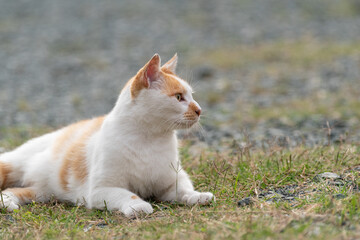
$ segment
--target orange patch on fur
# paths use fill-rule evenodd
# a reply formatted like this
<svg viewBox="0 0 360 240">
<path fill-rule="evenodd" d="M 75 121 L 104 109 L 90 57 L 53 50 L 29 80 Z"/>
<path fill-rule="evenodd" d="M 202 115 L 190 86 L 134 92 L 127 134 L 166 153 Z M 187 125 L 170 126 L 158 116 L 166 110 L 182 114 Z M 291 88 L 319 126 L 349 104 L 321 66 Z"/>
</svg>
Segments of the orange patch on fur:
<svg viewBox="0 0 360 240">
<path fill-rule="evenodd" d="M 196 119 L 198 116 L 196 112 L 196 111 L 200 110 L 199 109 L 193 102 L 189 104 L 188 110 L 185 114 L 184 112 L 184 117 L 189 120 L 196 120 Z"/>
<path fill-rule="evenodd" d="M 130 88 L 131 92 L 131 96 L 133 99 L 137 97 L 142 89 L 148 87 L 145 80 L 144 79 L 144 73 L 141 69 L 138 74 L 132 79 L 129 82 L 129 84 L 131 84 Z"/>
<path fill-rule="evenodd" d="M 139 198 L 135 195 L 131 196 L 131 199 L 137 199 Z"/>
<path fill-rule="evenodd" d="M 178 93 L 185 93 L 186 91 L 185 87 L 174 77 L 174 75 L 166 73 L 163 73 L 162 75 L 164 79 L 164 81 L 162 89 L 163 93 L 169 96 L 173 96 Z"/>
<path fill-rule="evenodd" d="M 69 142 L 74 136 L 74 133 L 85 124 L 91 120 L 85 120 L 69 125 L 71 126 L 67 126 L 63 131 L 63 132 L 56 140 L 53 147 L 53 152 L 55 156 L 57 156 L 63 152 L 63 150 Z"/>
<path fill-rule="evenodd" d="M 161 88 L 163 93 L 169 96 L 173 96 L 177 93 L 185 93 L 186 89 L 185 88 L 174 76 L 175 76 L 170 70 L 162 69 L 159 78 L 161 78 L 157 81 L 161 81 L 162 88 Z M 144 75 L 143 69 L 139 71 L 139 72 L 134 78 L 130 79 L 126 85 L 125 85 L 124 89 L 129 85 L 131 84 L 130 89 L 131 87 L 131 95 L 133 99 L 137 97 L 141 90 L 148 87 L 143 78 L 143 73 Z"/>
<path fill-rule="evenodd" d="M 8 176 L 11 171 L 11 165 L 7 163 L 0 162 L 0 186 L 1 190 L 5 189 L 9 184 L 9 178 Z"/>
<path fill-rule="evenodd" d="M 62 186 L 66 191 L 68 188 L 68 180 L 70 172 L 73 173 L 76 179 L 83 183 L 88 174 L 87 170 L 86 157 L 86 147 L 87 141 L 95 132 L 99 130 L 103 122 L 105 117 L 101 117 L 90 120 L 81 122 L 80 123 L 79 127 L 85 127 L 84 124 L 90 124 L 72 143 L 67 149 L 63 161 L 62 166 L 60 170 L 60 181 Z"/>
<path fill-rule="evenodd" d="M 122 91 L 130 85 L 130 90 L 132 99 L 136 98 L 142 90 L 151 87 L 149 86 L 148 77 L 151 82 L 156 82 L 157 86 L 161 86 L 162 91 L 169 96 L 173 96 L 177 93 L 184 93 L 186 90 L 182 84 L 175 78 L 175 73 L 170 68 L 175 69 L 177 59 L 177 55 L 176 55 L 166 63 L 163 67 L 159 68 L 160 63 L 160 59 L 159 55 L 155 54 L 151 60 L 142 68 L 138 71 L 136 75 L 127 82 Z"/>
<path fill-rule="evenodd" d="M 159 67 L 160 63 L 160 58 L 158 54 L 155 54 L 144 67 L 141 68 L 136 75 L 132 80 L 131 85 L 131 95 L 133 99 L 137 97 L 141 90 L 145 88 L 148 88 L 149 86 L 148 78 L 152 80 L 154 80 L 159 77 L 158 75 L 160 71 Z"/>
<path fill-rule="evenodd" d="M 132 85 L 132 83 L 134 80 L 134 78 L 131 78 L 124 86 L 120 93 L 122 93 L 127 87 Z"/>
<path fill-rule="evenodd" d="M 194 113 L 200 109 L 196 106 L 196 103 L 195 105 L 192 101 L 189 105 L 189 112 L 191 109 Z"/>
<path fill-rule="evenodd" d="M 30 188 L 9 188 L 5 190 L 12 193 L 20 200 L 20 201 L 24 203 L 24 202 L 28 202 L 34 199 L 35 199 L 35 192 Z"/>
<path fill-rule="evenodd" d="M 175 71 L 177 63 L 177 53 L 175 53 L 175 55 L 167 62 L 161 67 L 161 70 L 166 73 L 175 75 Z"/>
<path fill-rule="evenodd" d="M 176 74 L 169 69 L 167 68 L 161 68 L 161 71 L 167 74 L 174 75 Z"/>
</svg>

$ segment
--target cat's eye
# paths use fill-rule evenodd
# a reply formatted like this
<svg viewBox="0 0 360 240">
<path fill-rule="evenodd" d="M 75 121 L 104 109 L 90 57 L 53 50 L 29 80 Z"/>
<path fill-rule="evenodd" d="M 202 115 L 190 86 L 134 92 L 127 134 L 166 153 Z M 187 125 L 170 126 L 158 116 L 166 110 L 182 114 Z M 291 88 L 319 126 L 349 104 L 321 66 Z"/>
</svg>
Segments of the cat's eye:
<svg viewBox="0 0 360 240">
<path fill-rule="evenodd" d="M 174 95 L 177 100 L 179 101 L 183 101 L 184 99 L 181 93 L 178 93 Z"/>
</svg>

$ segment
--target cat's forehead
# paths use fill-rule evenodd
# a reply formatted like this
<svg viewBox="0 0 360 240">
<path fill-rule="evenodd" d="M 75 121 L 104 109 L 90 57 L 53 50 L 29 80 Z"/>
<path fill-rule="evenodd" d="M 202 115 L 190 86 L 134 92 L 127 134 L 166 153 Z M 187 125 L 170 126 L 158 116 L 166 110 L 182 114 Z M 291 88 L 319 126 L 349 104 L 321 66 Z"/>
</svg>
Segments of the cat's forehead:
<svg viewBox="0 0 360 240">
<path fill-rule="evenodd" d="M 183 93 L 181 94 L 189 93 L 191 94 L 192 93 L 192 89 L 190 85 L 184 80 L 175 75 L 171 74 L 166 74 L 166 72 L 163 76 L 165 81 L 164 82 L 163 89 L 162 89 L 164 93 L 170 96 L 172 96 L 178 93 Z"/>
<path fill-rule="evenodd" d="M 193 92 L 191 91 L 193 91 L 191 86 L 190 86 L 188 82 L 176 76 L 175 75 L 176 80 L 180 82 L 180 83 L 186 90 L 187 91 L 191 93 Z"/>
</svg>

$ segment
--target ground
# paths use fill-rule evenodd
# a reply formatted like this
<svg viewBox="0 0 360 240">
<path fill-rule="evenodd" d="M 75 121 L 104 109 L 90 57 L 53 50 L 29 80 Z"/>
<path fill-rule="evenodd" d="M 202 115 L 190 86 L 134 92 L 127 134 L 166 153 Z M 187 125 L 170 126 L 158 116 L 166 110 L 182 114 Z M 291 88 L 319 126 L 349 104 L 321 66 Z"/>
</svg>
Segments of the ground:
<svg viewBox="0 0 360 240">
<path fill-rule="evenodd" d="M 191 174 L 196 189 L 214 192 L 217 201 L 208 206 L 189 206 L 152 202 L 156 213 L 130 221 L 117 212 L 99 211 L 59 204 L 55 200 L 48 204 L 30 204 L 11 214 L 2 211 L 0 218 L 0 239 L 55 239 L 161 238 L 166 239 L 192 238 L 198 239 L 360 239 L 360 195 L 359 190 L 360 154 L 360 2 L 356 0 L 339 1 L 335 0 L 270 0 L 236 0 L 162 1 L 158 0 L 114 1 L 70 1 L 24 0 L 20 1 L 0 1 L 0 152 L 10 150 L 31 138 L 78 120 L 104 114 L 110 111 L 123 85 L 157 51 L 165 62 L 177 51 L 179 58 L 178 74 L 194 86 L 194 96 L 203 108 L 202 128 L 178 133 L 181 140 L 181 154 L 184 168 Z"/>
<path fill-rule="evenodd" d="M 235 141 L 222 143 L 223 152 L 216 151 L 211 148 L 200 148 L 191 141 L 182 141 L 181 154 L 184 169 L 191 175 L 197 190 L 213 192 L 217 199 L 209 206 L 187 206 L 175 203 L 171 204 L 151 201 L 155 211 L 152 215 L 139 216 L 133 220 L 128 219 L 118 212 L 89 210 L 81 206 L 75 207 L 70 205 L 58 203 L 54 200 L 47 204 L 32 203 L 17 210 L 13 213 L 2 212 L 0 220 L 1 226 L 0 233 L 1 239 L 78 239 L 82 238 L 107 239 L 152 239 L 156 238 L 165 239 L 189 238 L 194 239 L 295 239 L 356 239 L 360 237 L 360 196 L 359 185 L 360 165 L 359 161 L 360 145 L 332 145 L 312 147 L 300 146 L 290 149 L 276 145 L 263 149 L 249 147 L 250 143 L 242 145 Z M 43 130 L 36 132 L 23 129 L 0 132 L 6 136 L 0 143 L 10 148 L 27 138 L 37 135 Z"/>
</svg>

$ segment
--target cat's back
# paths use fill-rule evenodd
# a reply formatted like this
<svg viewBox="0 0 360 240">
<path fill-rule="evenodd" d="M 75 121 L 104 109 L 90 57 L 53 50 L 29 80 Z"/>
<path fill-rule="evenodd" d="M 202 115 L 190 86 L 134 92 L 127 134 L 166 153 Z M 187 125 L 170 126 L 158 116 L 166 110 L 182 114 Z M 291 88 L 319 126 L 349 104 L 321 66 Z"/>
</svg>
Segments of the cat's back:
<svg viewBox="0 0 360 240">
<path fill-rule="evenodd" d="M 57 137 L 61 134 L 62 130 L 63 129 L 60 129 L 55 131 L 36 137 L 29 140 L 13 150 L 2 154 L 0 156 L 0 160 L 5 161 L 7 160 L 12 162 L 17 161 L 25 160 L 31 158 L 32 156 L 44 151 L 47 149 L 49 149 L 54 142 Z"/>
<path fill-rule="evenodd" d="M 91 135 L 95 131 L 99 129 L 103 121 L 104 117 L 95 118 L 81 121 L 69 125 L 62 128 L 35 138 L 29 140 L 15 149 L 9 152 L 0 155 L 0 159 L 2 160 L 14 162 L 30 161 L 33 156 L 46 152 L 50 154 L 51 158 L 56 159 L 64 157 L 69 149 L 74 148 L 73 145 L 79 147 L 80 143 L 84 144 Z"/>
<path fill-rule="evenodd" d="M 60 132 L 54 139 L 54 141 L 51 147 L 51 150 L 54 156 L 54 158 L 58 158 L 62 159 L 68 157 L 70 157 L 71 153 L 82 152 L 78 150 L 84 150 L 85 146 L 88 144 L 88 140 L 100 129 L 104 120 L 105 116 L 95 118 L 81 121 L 70 125 L 60 130 Z"/>
</svg>

